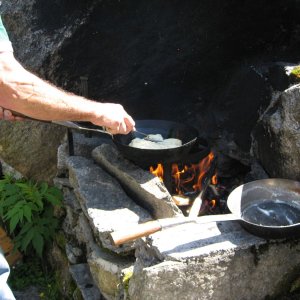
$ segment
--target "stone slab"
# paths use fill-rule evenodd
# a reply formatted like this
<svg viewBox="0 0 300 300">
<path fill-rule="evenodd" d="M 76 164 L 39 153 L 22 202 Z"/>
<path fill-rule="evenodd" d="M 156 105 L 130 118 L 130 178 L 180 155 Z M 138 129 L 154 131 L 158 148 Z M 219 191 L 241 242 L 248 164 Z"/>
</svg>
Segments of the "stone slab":
<svg viewBox="0 0 300 300">
<path fill-rule="evenodd" d="M 117 256 L 116 254 L 107 252 L 96 245 L 94 245 L 91 251 L 88 256 L 88 262 L 91 272 L 93 278 L 95 282 L 106 299 L 112 300 L 117 299 L 126 299 L 124 296 L 126 292 L 124 278 L 125 277 L 133 273 L 134 257 L 127 257 Z"/>
<path fill-rule="evenodd" d="M 75 156 L 81 156 L 87 158 L 92 158 L 92 150 L 98 146 L 104 143 L 108 144 L 112 144 L 111 138 L 106 136 L 105 134 L 98 134 L 91 132 L 85 131 L 84 133 L 80 131 L 76 130 L 71 130 L 73 141 L 73 151 Z M 58 171 L 62 173 L 66 171 L 67 167 L 67 160 L 69 156 L 69 142 L 67 141 L 58 147 L 57 156 L 57 165 Z"/>
<path fill-rule="evenodd" d="M 177 226 L 154 234 L 145 240 L 140 240 L 136 253 L 137 263 L 133 277 L 130 281 L 129 288 L 130 299 L 158 299 L 162 300 L 173 299 L 230 300 L 234 299 L 247 300 L 257 299 L 262 300 L 269 296 L 275 296 L 289 287 L 289 283 L 294 279 L 300 267 L 300 242 L 295 240 L 272 240 L 268 241 L 250 234 L 243 229 L 237 221 L 229 221 L 206 224 L 189 224 Z"/>
<path fill-rule="evenodd" d="M 69 172 L 69 179 L 78 200 L 84 213 L 88 219 L 97 241 L 101 241 L 102 246 L 116 252 L 128 251 L 134 247 L 131 243 L 122 248 L 113 246 L 109 237 L 109 233 L 116 230 L 152 219 L 149 213 L 132 201 L 123 190 L 117 181 L 104 171 L 92 161 L 86 158 L 76 156 L 68 157 L 67 163 Z"/>
<path fill-rule="evenodd" d="M 187 261 L 197 260 L 201 256 L 216 254 L 231 249 L 246 249 L 254 245 L 259 245 L 265 243 L 265 240 L 255 236 L 247 232 L 241 227 L 237 221 L 229 221 L 225 222 L 212 222 L 205 224 L 200 224 L 192 223 L 175 226 L 169 229 L 165 229 L 150 236 L 146 239 L 147 249 L 155 250 L 157 257 L 162 260 Z"/>
<path fill-rule="evenodd" d="M 99 290 L 95 284 L 91 275 L 88 264 L 77 264 L 75 265 L 71 265 L 69 269 L 70 273 L 72 277 L 76 283 L 77 287 L 80 289 L 82 297 L 83 300 L 97 300 L 104 299 L 101 295 Z"/>
<path fill-rule="evenodd" d="M 107 144 L 103 144 L 93 150 L 92 155 L 96 162 L 119 181 L 122 186 L 135 202 L 149 211 L 154 218 L 162 218 L 178 216 L 182 214 L 178 207 L 174 203 L 171 196 L 166 188 L 159 178 L 153 175 L 149 172 L 142 169 L 131 162 L 124 158 L 116 148 Z"/>
</svg>

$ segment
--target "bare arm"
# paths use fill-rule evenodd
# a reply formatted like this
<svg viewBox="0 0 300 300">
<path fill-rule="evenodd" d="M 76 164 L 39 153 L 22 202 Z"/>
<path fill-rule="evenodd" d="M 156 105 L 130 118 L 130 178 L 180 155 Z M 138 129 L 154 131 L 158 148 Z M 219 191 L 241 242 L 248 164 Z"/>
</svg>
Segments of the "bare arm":
<svg viewBox="0 0 300 300">
<path fill-rule="evenodd" d="M 109 103 L 101 103 L 89 100 L 64 91 L 46 82 L 24 69 L 18 61 L 14 58 L 13 53 L 8 52 L 0 53 L 0 106 L 10 110 L 16 111 L 30 117 L 43 120 L 62 120 L 85 121 L 89 121 L 97 125 L 107 127 L 111 133 L 128 133 L 134 128 L 134 120 L 129 116 L 121 105 Z"/>
</svg>

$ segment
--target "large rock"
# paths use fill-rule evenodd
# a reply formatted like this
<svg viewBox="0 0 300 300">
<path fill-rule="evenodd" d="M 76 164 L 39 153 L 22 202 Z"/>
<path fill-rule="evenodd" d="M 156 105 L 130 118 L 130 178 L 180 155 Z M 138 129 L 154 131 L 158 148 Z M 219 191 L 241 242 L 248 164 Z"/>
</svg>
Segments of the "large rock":
<svg viewBox="0 0 300 300">
<path fill-rule="evenodd" d="M 245 151 L 246 159 L 242 156 L 243 163 L 249 164 L 248 157 L 249 132 L 257 115 L 257 109 L 265 104 L 261 74 L 254 69 L 249 73 L 234 73 L 241 66 L 251 66 L 256 55 L 258 62 L 273 61 L 274 49 L 278 58 L 287 53 L 292 61 L 293 53 L 298 53 L 299 43 L 297 36 L 297 29 L 293 30 L 292 24 L 297 24 L 300 7 L 297 1 L 272 1 L 272 8 L 257 2 L 241 6 L 234 1 L 224 1 L 220 3 L 193 0 L 186 3 L 161 3 L 84 0 L 73 2 L 69 0 L 54 1 L 20 0 L 2 1 L 1 14 L 14 46 L 16 56 L 25 66 L 44 78 L 72 92 L 80 93 L 80 76 L 88 76 L 88 90 L 90 98 L 98 100 L 107 99 L 123 104 L 129 113 L 137 119 L 168 119 L 193 124 L 203 136 L 214 140 L 225 132 L 228 137 L 219 142 L 225 144 L 234 142 L 234 156 Z M 283 33 L 288 32 L 289 36 L 278 32 L 278 22 Z"/>
<path fill-rule="evenodd" d="M 68 5 L 67 1 L 56 1 L 49 3 L 32 0 L 12 0 L 10 1 L 4 1 L 1 7 L 1 15 L 13 45 L 16 57 L 29 69 L 36 72 L 40 75 L 47 73 L 51 73 L 53 66 L 60 62 L 60 56 L 57 55 L 63 44 L 67 42 L 77 29 L 85 23 L 89 11 L 92 10 L 94 1 L 87 1 L 90 3 L 85 3 L 85 1 L 77 1 L 77 5 Z"/>
<path fill-rule="evenodd" d="M 214 222 L 206 224 L 189 224 L 173 227 L 151 235 L 146 241 L 140 240 L 140 247 L 136 250 L 137 262 L 134 272 L 129 284 L 129 291 L 130 299 L 134 300 L 147 299 L 152 300 L 159 299 L 163 300 L 176 299 L 226 300 L 237 299 L 250 300 L 255 299 L 262 300 L 274 296 L 288 290 L 295 277 L 300 266 L 300 246 L 299 241 L 291 240 L 267 241 L 249 234 L 235 221 Z"/>
<path fill-rule="evenodd" d="M 66 132 L 64 127 L 54 125 L 50 125 L 38 122 L 16 122 L 0 121 L 0 129 L 1 133 L 0 138 L 0 157 L 9 165 L 26 177 L 41 181 L 51 182 L 55 176 L 57 171 L 57 149 L 65 135 Z"/>
<path fill-rule="evenodd" d="M 283 92 L 270 106 L 258 122 L 253 134 L 253 142 L 252 149 L 254 154 L 271 177 L 277 177 L 300 180 L 300 157 L 299 153 L 300 143 L 300 85 L 295 85 Z"/>
<path fill-rule="evenodd" d="M 42 77 L 47 77 L 46 72 L 51 73 L 52 66 L 59 62 L 59 57 L 55 55 L 60 48 L 72 34 L 84 21 L 84 14 L 79 16 L 72 13 L 71 7 L 69 7 L 69 17 L 71 21 L 66 25 L 62 23 L 56 23 L 57 27 L 55 30 L 50 30 L 51 22 L 46 22 L 49 27 L 45 26 L 36 26 L 37 23 L 41 23 L 47 19 L 42 16 L 47 13 L 49 17 L 55 24 L 57 14 L 49 14 L 49 8 L 47 5 L 41 6 L 38 1 L 32 0 L 23 1 L 17 0 L 12 1 L 4 1 L 1 7 L 1 15 L 8 32 L 13 45 L 16 57 L 26 68 Z M 5 122 L 1 122 L 0 127 L 1 132 L 0 141 L 0 156 L 2 160 L 26 177 L 51 182 L 57 171 L 57 149 L 60 144 L 65 134 L 65 129 L 57 126 L 51 126 L 36 122 L 9 123 Z M 52 3 L 53 7 L 57 8 L 57 4 Z"/>
<path fill-rule="evenodd" d="M 239 117 L 238 121 L 232 123 L 234 135 L 238 135 L 240 143 L 249 143 L 248 133 L 251 121 L 261 97 L 250 84 L 240 85 L 247 93 L 237 90 L 235 99 L 228 97 L 228 91 L 232 90 L 235 80 L 249 79 L 242 74 L 232 77 L 240 66 L 251 66 L 257 55 L 259 61 L 274 61 L 274 52 L 279 59 L 285 54 L 297 58 L 299 43 L 297 27 L 300 7 L 297 1 L 287 1 L 273 0 L 271 7 L 258 2 L 250 2 L 244 5 L 237 5 L 238 1 L 203 1 L 191 0 L 186 3 L 159 2 L 79 0 L 44 1 L 30 0 L 3 1 L 1 12 L 14 45 L 18 59 L 29 68 L 62 87 L 74 92 L 79 92 L 80 76 L 87 76 L 89 85 L 88 91 L 92 99 L 109 99 L 122 103 L 136 119 L 168 119 L 187 122 L 198 128 L 202 135 L 213 136 L 224 123 L 217 115 L 214 121 L 214 112 L 224 103 L 225 117 Z M 254 73 L 250 76 L 260 84 Z M 223 95 L 227 98 L 220 102 Z M 228 114 L 233 109 L 234 115 Z"/>
</svg>

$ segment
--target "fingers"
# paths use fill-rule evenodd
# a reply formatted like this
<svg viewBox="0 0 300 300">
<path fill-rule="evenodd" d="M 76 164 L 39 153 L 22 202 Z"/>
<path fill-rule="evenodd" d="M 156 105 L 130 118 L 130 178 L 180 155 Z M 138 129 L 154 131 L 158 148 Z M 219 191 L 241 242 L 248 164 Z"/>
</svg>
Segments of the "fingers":
<svg viewBox="0 0 300 300">
<path fill-rule="evenodd" d="M 132 132 L 133 128 L 132 123 L 128 122 L 125 118 L 122 122 L 115 122 L 115 123 L 111 125 L 111 127 L 105 129 L 110 133 L 113 134 L 128 134 L 131 130 Z"/>
<path fill-rule="evenodd" d="M 95 120 L 94 124 L 102 126 L 105 126 L 107 131 L 112 134 L 127 134 L 131 131 L 132 131 L 135 125 L 135 123 L 133 119 L 124 109 L 122 105 L 118 104 L 106 103 L 102 103 L 101 107 L 101 112 L 99 112 L 101 116 Z"/>
<path fill-rule="evenodd" d="M 0 112 L 0 118 L 4 120 L 12 121 L 16 120 L 15 119 L 12 113 L 10 113 L 12 112 L 8 110 L 1 107 Z"/>
<path fill-rule="evenodd" d="M 12 112 L 9 110 L 5 109 L 1 107 L 0 108 L 0 120 L 16 121 L 20 121 L 24 120 L 23 118 L 18 116 L 14 116 Z"/>
<path fill-rule="evenodd" d="M 4 118 L 4 120 L 8 120 L 11 121 L 15 120 L 15 119 L 12 113 L 11 112 L 11 111 L 4 109 L 4 114 L 3 112 Z"/>
<path fill-rule="evenodd" d="M 129 130 L 129 132 L 135 129 L 135 123 L 132 117 L 128 115 L 126 119 L 125 117 L 125 122 L 127 127 Z"/>
<path fill-rule="evenodd" d="M 130 132 L 134 129 L 135 123 L 132 117 L 128 114 L 126 112 L 122 107 L 124 115 L 122 116 L 122 120 L 118 127 L 117 125 L 116 131 L 117 130 L 119 134 L 126 134 Z"/>
</svg>

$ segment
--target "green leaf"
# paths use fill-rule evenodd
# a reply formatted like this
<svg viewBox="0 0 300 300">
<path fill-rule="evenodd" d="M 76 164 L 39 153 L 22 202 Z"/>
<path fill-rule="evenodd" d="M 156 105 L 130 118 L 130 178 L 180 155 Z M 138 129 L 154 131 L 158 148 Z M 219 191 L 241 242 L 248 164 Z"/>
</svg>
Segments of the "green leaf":
<svg viewBox="0 0 300 300">
<path fill-rule="evenodd" d="M 10 233 L 12 233 L 15 229 L 20 220 L 19 214 L 15 214 L 10 220 Z"/>
<path fill-rule="evenodd" d="M 23 209 L 24 215 L 28 222 L 31 222 L 32 218 L 32 211 L 30 206 L 28 205 L 24 206 Z"/>
<path fill-rule="evenodd" d="M 12 195 L 6 198 L 1 205 L 3 207 L 11 206 L 12 205 L 16 203 L 20 200 L 20 196 L 17 194 L 13 195 Z"/>
<path fill-rule="evenodd" d="M 22 251 L 26 251 L 27 248 L 29 244 L 32 240 L 34 238 L 34 234 L 35 234 L 34 230 L 28 230 L 27 232 L 21 240 L 21 249 Z"/>
<path fill-rule="evenodd" d="M 5 178 L 0 180 L 0 216 L 4 221 L 4 226 L 7 226 L 14 235 L 15 236 L 14 241 L 15 246 L 23 251 L 28 251 L 29 246 L 40 256 L 42 255 L 45 242 L 52 239 L 58 226 L 58 221 L 53 215 L 53 207 L 62 203 L 62 193 L 57 187 L 49 187 L 47 183 L 43 183 L 39 184 L 32 181 L 21 179 L 17 180 L 6 175 Z"/>
<path fill-rule="evenodd" d="M 45 194 L 48 189 L 48 184 L 46 183 L 42 183 L 40 187 L 40 192 L 42 195 Z"/>
<path fill-rule="evenodd" d="M 63 198 L 62 191 L 56 187 L 51 187 L 48 189 L 48 193 L 49 193 L 55 196 L 60 200 L 64 199 Z"/>
<path fill-rule="evenodd" d="M 33 223 L 25 223 L 25 225 L 23 225 L 21 231 L 20 230 L 19 235 L 23 235 L 28 231 L 32 229 L 33 225 Z"/>
<path fill-rule="evenodd" d="M 61 203 L 60 199 L 56 196 L 52 194 L 48 193 L 46 193 L 45 196 L 48 201 L 53 205 L 56 206 L 60 206 L 61 204 Z"/>
<path fill-rule="evenodd" d="M 8 184 L 5 186 L 5 190 L 4 190 L 6 195 L 13 195 L 19 192 L 19 189 L 17 185 L 13 184 Z"/>
<path fill-rule="evenodd" d="M 15 206 L 15 207 L 8 211 L 4 216 L 4 221 L 6 221 L 10 219 L 15 215 L 19 215 L 18 214 L 20 208 L 17 206 Z"/>
<path fill-rule="evenodd" d="M 20 209 L 19 212 L 19 220 L 21 224 L 23 222 L 24 212 L 23 214 L 24 210 L 22 209 Z"/>
<path fill-rule="evenodd" d="M 42 257 L 42 255 L 44 244 L 44 240 L 42 236 L 39 232 L 35 231 L 34 236 L 32 241 L 33 245 L 33 246 L 39 256 Z"/>
<path fill-rule="evenodd" d="M 32 203 L 28 203 L 28 205 L 32 211 L 36 212 L 40 211 L 36 204 Z"/>
</svg>

